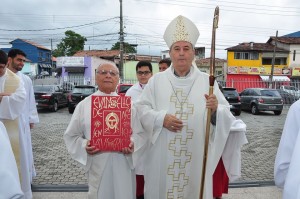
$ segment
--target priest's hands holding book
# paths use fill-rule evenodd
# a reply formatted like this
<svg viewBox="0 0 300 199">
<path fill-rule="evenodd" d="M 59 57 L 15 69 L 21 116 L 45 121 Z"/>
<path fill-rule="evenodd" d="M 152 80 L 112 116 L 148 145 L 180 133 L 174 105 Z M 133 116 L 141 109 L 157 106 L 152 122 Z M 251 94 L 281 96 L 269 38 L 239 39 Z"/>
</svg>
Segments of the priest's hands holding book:
<svg viewBox="0 0 300 199">
<path fill-rule="evenodd" d="M 181 130 L 183 127 L 183 123 L 180 119 L 176 118 L 176 116 L 170 114 L 166 114 L 166 115 L 163 122 L 163 127 L 167 128 L 170 131 L 174 132 L 181 131 Z"/>
<path fill-rule="evenodd" d="M 129 154 L 133 153 L 134 149 L 134 143 L 131 141 L 128 147 L 123 148 L 121 151 L 121 152 L 125 154 Z"/>
<path fill-rule="evenodd" d="M 101 150 L 96 148 L 95 146 L 91 146 L 90 141 L 89 139 L 85 148 L 86 150 L 86 151 L 89 155 L 93 155 L 101 152 Z"/>
<path fill-rule="evenodd" d="M 85 148 L 86 150 L 86 151 L 89 155 L 93 155 L 99 153 L 104 151 L 100 151 L 102 150 L 96 148 L 95 146 L 91 146 L 90 141 L 89 139 Z M 128 147 L 126 147 L 122 149 L 121 149 L 120 153 L 121 152 L 124 154 L 131 154 L 134 150 L 134 143 L 131 141 Z"/>
</svg>

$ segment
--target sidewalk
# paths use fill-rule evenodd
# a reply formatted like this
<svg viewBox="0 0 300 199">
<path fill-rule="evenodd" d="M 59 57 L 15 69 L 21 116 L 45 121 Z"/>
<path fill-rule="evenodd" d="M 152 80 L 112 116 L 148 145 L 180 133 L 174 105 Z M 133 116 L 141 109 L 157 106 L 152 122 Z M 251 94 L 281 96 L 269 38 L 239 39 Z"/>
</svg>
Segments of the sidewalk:
<svg viewBox="0 0 300 199">
<path fill-rule="evenodd" d="M 229 190 L 229 194 L 225 194 L 222 199 L 276 199 L 281 199 L 281 190 L 274 186 L 269 186 L 267 187 L 259 187 L 237 188 L 230 188 Z M 33 199 L 82 199 L 86 198 L 87 192 L 33 192 Z"/>
</svg>

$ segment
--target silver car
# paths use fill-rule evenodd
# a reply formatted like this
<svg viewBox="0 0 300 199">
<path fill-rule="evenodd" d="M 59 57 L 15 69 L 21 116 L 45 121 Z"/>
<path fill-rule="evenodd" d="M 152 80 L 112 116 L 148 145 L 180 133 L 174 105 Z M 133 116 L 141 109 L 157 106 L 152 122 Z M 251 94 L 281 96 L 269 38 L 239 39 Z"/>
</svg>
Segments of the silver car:
<svg viewBox="0 0 300 199">
<path fill-rule="evenodd" d="M 276 89 L 260 88 L 248 88 L 244 90 L 240 93 L 241 110 L 250 110 L 252 114 L 256 115 L 257 113 L 258 115 L 260 111 L 273 111 L 275 115 L 280 115 L 282 111 L 283 107 L 283 101 L 281 96 L 277 90 Z"/>
</svg>

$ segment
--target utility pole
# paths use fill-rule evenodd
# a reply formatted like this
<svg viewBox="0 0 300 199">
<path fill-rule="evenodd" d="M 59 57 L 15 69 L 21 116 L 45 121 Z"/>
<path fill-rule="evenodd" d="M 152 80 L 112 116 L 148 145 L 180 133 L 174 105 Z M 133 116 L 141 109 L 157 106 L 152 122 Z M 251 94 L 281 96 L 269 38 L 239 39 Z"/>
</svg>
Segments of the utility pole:
<svg viewBox="0 0 300 199">
<path fill-rule="evenodd" d="M 276 51 L 277 43 L 278 31 L 277 29 L 276 34 L 274 48 L 273 52 L 272 65 L 271 70 L 271 74 L 269 80 L 270 81 L 269 88 L 273 88 L 273 77 L 274 71 L 275 59 Z"/>
<path fill-rule="evenodd" d="M 52 38 L 50 39 L 51 43 L 51 51 L 50 55 L 51 65 L 51 70 L 53 70 L 53 59 L 52 59 L 53 45 Z"/>
<path fill-rule="evenodd" d="M 123 24 L 123 19 L 122 4 L 122 0 L 118 0 L 120 1 L 120 54 L 119 69 L 121 81 L 123 78 L 123 51 L 124 39 Z"/>
</svg>

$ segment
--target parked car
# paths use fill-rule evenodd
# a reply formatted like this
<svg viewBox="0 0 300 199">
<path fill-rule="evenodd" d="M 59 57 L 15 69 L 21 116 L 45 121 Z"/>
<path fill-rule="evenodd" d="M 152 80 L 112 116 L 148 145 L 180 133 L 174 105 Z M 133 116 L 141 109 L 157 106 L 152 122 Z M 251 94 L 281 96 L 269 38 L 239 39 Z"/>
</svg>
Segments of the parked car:
<svg viewBox="0 0 300 199">
<path fill-rule="evenodd" d="M 240 93 L 241 109 L 244 110 L 250 110 L 252 114 L 257 115 L 255 114 L 259 114 L 260 111 L 273 111 L 275 115 L 280 115 L 282 111 L 283 107 L 283 101 L 279 93 L 276 89 L 258 88 L 247 88 Z"/>
<path fill-rule="evenodd" d="M 231 87 L 223 87 L 223 93 L 227 101 L 229 102 L 230 106 L 230 110 L 237 116 L 239 116 L 241 113 L 241 108 L 240 97 L 236 89 Z"/>
<path fill-rule="evenodd" d="M 69 93 L 68 98 L 68 109 L 69 113 L 73 113 L 77 104 L 81 101 L 86 97 L 96 92 L 96 87 L 88 85 L 79 85 L 74 87 L 71 93 Z"/>
<path fill-rule="evenodd" d="M 295 96 L 291 94 L 286 91 L 279 89 L 277 89 L 277 90 L 281 96 L 283 100 L 283 103 L 286 104 L 293 104 L 296 100 Z"/>
<path fill-rule="evenodd" d="M 32 88 L 34 88 L 34 92 L 35 98 L 37 104 L 37 108 L 47 108 L 55 112 L 57 111 L 59 107 L 67 106 L 67 98 L 61 87 L 57 85 L 36 85 Z"/>
<path fill-rule="evenodd" d="M 117 92 L 119 95 L 124 96 L 129 88 L 134 84 L 119 84 L 117 87 Z"/>
<path fill-rule="evenodd" d="M 284 85 L 280 86 L 280 89 L 289 93 L 293 95 L 293 97 L 294 95 L 296 100 L 298 100 L 300 97 L 300 90 L 298 90 L 295 86 L 291 86 Z"/>
</svg>

